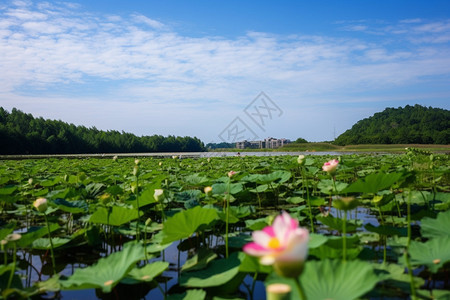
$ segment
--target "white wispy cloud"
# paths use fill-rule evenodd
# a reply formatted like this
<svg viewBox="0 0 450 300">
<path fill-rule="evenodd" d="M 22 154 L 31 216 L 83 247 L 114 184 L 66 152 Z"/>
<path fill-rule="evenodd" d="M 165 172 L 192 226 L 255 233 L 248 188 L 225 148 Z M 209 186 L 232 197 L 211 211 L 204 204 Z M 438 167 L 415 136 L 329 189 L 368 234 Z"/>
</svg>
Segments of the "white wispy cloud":
<svg viewBox="0 0 450 300">
<path fill-rule="evenodd" d="M 364 20 L 336 25 L 361 34 L 379 33 L 378 42 L 363 38 L 295 35 L 285 36 L 262 32 L 251 32 L 233 39 L 216 36 L 195 37 L 183 36 L 162 21 L 137 13 L 129 15 L 103 15 L 86 12 L 78 5 L 70 3 L 51 4 L 46 2 L 15 1 L 0 7 L 0 104 L 8 98 L 30 105 L 34 97 L 25 92 L 35 90 L 50 97 L 59 96 L 53 89 L 58 85 L 58 92 L 74 84 L 78 86 L 90 86 L 92 78 L 101 86 L 102 94 L 95 95 L 96 101 L 88 97 L 84 100 L 96 108 L 108 101 L 111 111 L 120 108 L 123 112 L 129 104 L 142 115 L 146 104 L 151 103 L 154 110 L 162 114 L 164 110 L 172 112 L 174 117 L 165 118 L 178 125 L 182 109 L 194 118 L 200 118 L 202 111 L 213 111 L 212 107 L 230 114 L 247 104 L 261 89 L 281 100 L 287 111 L 312 98 L 315 103 L 322 103 L 325 94 L 335 93 L 343 103 L 351 100 L 344 94 L 413 85 L 422 82 L 424 77 L 449 75 L 450 71 L 450 21 L 429 22 L 421 19 L 399 20 L 396 24 L 372 23 Z M 82 96 L 64 94 L 59 101 L 75 106 L 76 100 Z"/>
</svg>

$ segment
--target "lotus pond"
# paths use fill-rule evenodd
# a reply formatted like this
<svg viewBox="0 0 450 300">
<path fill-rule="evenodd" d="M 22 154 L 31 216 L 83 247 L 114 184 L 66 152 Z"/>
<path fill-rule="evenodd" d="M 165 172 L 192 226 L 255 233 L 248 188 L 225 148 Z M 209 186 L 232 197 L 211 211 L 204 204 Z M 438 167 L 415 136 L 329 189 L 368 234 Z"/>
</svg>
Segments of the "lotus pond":
<svg viewBox="0 0 450 300">
<path fill-rule="evenodd" d="M 114 158 L 0 160 L 0 285 L 1 299 L 244 299 L 266 299 L 265 287 L 274 283 L 283 283 L 291 287 L 290 299 L 450 299 L 450 178 L 448 154 L 431 154 L 409 148 L 403 155 L 379 155 L 307 156 L 300 160 L 293 156 L 200 158 L 196 159 Z M 243 251 L 244 246 L 252 242 L 252 233 L 267 229 L 282 212 L 309 231 L 308 255 L 296 277 L 284 276 L 270 264 L 262 264 L 260 258 Z M 336 171 L 325 172 L 321 167 L 331 159 L 339 159 Z"/>
</svg>

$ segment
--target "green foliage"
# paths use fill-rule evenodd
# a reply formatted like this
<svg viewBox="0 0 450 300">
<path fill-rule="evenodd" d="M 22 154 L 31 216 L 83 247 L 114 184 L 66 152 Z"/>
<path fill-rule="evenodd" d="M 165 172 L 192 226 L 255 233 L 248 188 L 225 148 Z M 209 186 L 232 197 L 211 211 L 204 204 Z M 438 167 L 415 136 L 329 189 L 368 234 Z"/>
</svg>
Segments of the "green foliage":
<svg viewBox="0 0 450 300">
<path fill-rule="evenodd" d="M 373 116 L 359 121 L 335 140 L 335 144 L 340 145 L 369 144 L 450 144 L 450 111 L 444 109 L 425 107 L 416 104 L 413 107 L 408 105 L 403 108 L 387 108 L 382 112 L 374 114 Z"/>
<path fill-rule="evenodd" d="M 169 136 L 165 137 L 158 135 L 139 137 L 130 133 L 115 131 L 102 131 L 94 127 L 90 128 L 68 124 L 62 121 L 48 120 L 42 118 L 34 118 L 31 114 L 27 114 L 13 108 L 11 114 L 0 106 L 0 143 L 2 146 L 0 149 L 0 154 L 63 154 L 94 153 L 122 153 L 145 152 L 174 152 L 205 151 L 204 144 L 198 138 Z"/>
<path fill-rule="evenodd" d="M 337 260 L 323 260 L 321 261 L 311 261 L 307 262 L 303 273 L 300 277 L 301 284 L 304 289 L 307 299 L 322 300 L 328 299 L 343 300 L 359 299 L 363 295 L 371 290 L 380 279 L 375 274 L 372 267 L 369 263 L 360 261 L 352 261 L 344 262 Z M 272 276 L 266 281 L 266 285 L 273 283 L 285 283 L 290 285 L 292 290 L 292 299 L 300 299 L 297 289 L 292 279 L 281 278 L 277 276 Z"/>
<path fill-rule="evenodd" d="M 100 258 L 95 265 L 81 269 L 77 269 L 68 279 L 60 280 L 61 287 L 68 290 L 94 288 L 100 288 L 105 294 L 111 291 L 113 287 L 133 269 L 136 262 L 144 258 L 144 250 L 141 244 L 130 242 L 124 246 L 124 250 L 112 254 L 105 258 Z M 141 273 L 141 271 L 137 271 L 133 273 Z"/>
<path fill-rule="evenodd" d="M 207 226 L 218 217 L 217 213 L 215 209 L 204 208 L 197 206 L 196 207 L 177 213 L 173 217 L 169 218 L 164 222 L 162 231 L 164 236 L 162 244 L 170 243 L 181 239 L 190 237 L 194 233 L 199 230 L 202 225 Z"/>
</svg>

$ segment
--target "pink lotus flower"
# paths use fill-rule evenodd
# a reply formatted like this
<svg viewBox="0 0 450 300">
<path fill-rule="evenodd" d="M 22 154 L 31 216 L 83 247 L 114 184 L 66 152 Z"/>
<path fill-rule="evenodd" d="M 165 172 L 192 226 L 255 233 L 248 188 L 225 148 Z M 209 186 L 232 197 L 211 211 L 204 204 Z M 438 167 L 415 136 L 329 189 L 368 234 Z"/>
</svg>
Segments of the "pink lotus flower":
<svg viewBox="0 0 450 300">
<path fill-rule="evenodd" d="M 272 225 L 266 227 L 262 230 L 253 232 L 252 237 L 254 241 L 244 246 L 243 251 L 250 255 L 260 257 L 260 263 L 264 265 L 274 265 L 275 271 L 281 275 L 287 277 L 295 277 L 299 275 L 303 268 L 303 264 L 307 256 L 308 248 L 309 233 L 307 229 L 299 227 L 298 220 L 291 218 L 288 213 L 284 212 L 276 217 Z"/>
<path fill-rule="evenodd" d="M 335 173 L 339 163 L 340 162 L 336 159 L 332 160 L 331 160 L 325 163 L 324 164 L 322 167 L 323 171 L 324 171 L 332 175 Z"/>
</svg>

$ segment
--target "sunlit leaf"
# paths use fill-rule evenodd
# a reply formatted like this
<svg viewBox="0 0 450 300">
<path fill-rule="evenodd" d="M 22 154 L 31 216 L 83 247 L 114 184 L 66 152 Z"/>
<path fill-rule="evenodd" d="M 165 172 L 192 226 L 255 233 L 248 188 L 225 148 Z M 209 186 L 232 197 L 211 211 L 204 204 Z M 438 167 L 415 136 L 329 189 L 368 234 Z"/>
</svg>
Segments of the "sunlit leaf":
<svg viewBox="0 0 450 300">
<path fill-rule="evenodd" d="M 304 271 L 300 277 L 300 280 L 307 299 L 322 300 L 330 299 L 337 300 L 347 300 L 358 299 L 366 293 L 373 289 L 379 280 L 375 274 L 371 265 L 365 262 L 356 260 L 344 262 L 340 260 L 324 260 L 320 261 L 307 261 Z M 266 281 L 266 285 L 273 283 L 285 283 L 290 285 L 292 289 L 292 299 L 300 299 L 297 288 L 293 280 L 280 277 L 273 275 Z"/>
<path fill-rule="evenodd" d="M 409 248 L 409 253 L 411 257 L 411 264 L 415 266 L 421 265 L 425 265 L 429 268 L 431 272 L 435 273 L 446 263 L 450 261 L 450 238 L 448 235 L 445 237 L 440 237 L 434 238 L 424 243 L 412 241 Z"/>
<path fill-rule="evenodd" d="M 167 219 L 163 224 L 163 233 L 164 237 L 162 243 L 164 244 L 179 240 L 190 236 L 198 230 L 202 225 L 205 226 L 209 225 L 212 222 L 218 217 L 217 213 L 215 209 L 203 208 L 198 206 L 187 210 L 182 211 Z"/>
<path fill-rule="evenodd" d="M 100 207 L 90 216 L 89 222 L 95 223 L 115 226 L 119 226 L 138 218 L 138 210 L 133 208 L 129 208 L 117 206 L 109 207 L 108 208 Z M 140 216 L 144 213 L 140 212 Z"/>
<path fill-rule="evenodd" d="M 199 271 L 189 272 L 182 273 L 179 281 L 181 286 L 194 287 L 201 287 L 199 288 L 218 286 L 225 284 L 238 274 L 239 270 L 240 261 L 237 256 L 237 253 L 233 253 L 229 258 L 212 261 L 207 268 Z"/>
<path fill-rule="evenodd" d="M 441 237 L 439 236 L 447 237 L 449 236 L 450 222 L 450 210 L 448 211 L 439 213 L 435 219 L 430 218 L 426 217 L 422 219 L 421 224 L 421 232 L 424 237 L 432 238 L 433 237 Z"/>
<path fill-rule="evenodd" d="M 107 257 L 99 259 L 95 265 L 84 268 L 76 269 L 74 273 L 69 278 L 60 280 L 60 283 L 63 289 L 68 290 L 85 289 L 96 288 L 101 289 L 105 294 L 111 291 L 113 287 L 133 269 L 136 262 L 144 258 L 144 250 L 141 244 L 133 242 L 125 244 L 122 251 L 113 253 Z"/>
<path fill-rule="evenodd" d="M 357 181 L 353 183 L 347 188 L 342 193 L 364 193 L 368 194 L 369 193 L 374 194 L 381 190 L 388 189 L 397 181 L 402 178 L 403 174 L 401 173 L 385 173 L 382 172 L 378 173 L 373 173 L 363 178 L 358 179 Z"/>
</svg>

